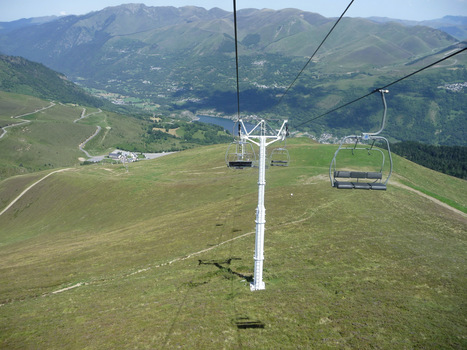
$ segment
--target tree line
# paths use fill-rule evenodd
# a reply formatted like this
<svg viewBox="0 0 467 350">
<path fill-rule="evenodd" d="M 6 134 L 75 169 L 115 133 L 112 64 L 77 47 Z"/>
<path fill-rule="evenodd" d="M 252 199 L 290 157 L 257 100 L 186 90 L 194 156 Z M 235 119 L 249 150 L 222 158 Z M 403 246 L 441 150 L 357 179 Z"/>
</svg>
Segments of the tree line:
<svg viewBox="0 0 467 350">
<path fill-rule="evenodd" d="M 467 180 L 467 147 L 463 146 L 439 146 L 424 144 L 413 141 L 405 141 L 392 144 L 391 147 L 391 151 L 396 154 L 425 167 L 456 177 Z"/>
</svg>

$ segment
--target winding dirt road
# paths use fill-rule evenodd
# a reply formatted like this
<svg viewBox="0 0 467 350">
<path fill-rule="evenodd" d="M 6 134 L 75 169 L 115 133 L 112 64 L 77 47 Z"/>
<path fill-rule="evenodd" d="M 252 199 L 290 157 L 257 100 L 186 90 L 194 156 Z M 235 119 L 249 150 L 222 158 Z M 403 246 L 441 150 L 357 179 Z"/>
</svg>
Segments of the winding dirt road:
<svg viewBox="0 0 467 350">
<path fill-rule="evenodd" d="M 95 132 L 88 138 L 79 145 L 79 147 L 80 151 L 84 152 L 88 158 L 89 158 L 93 157 L 85 150 L 84 149 L 85 145 L 96 136 L 98 135 L 102 127 L 98 126 Z M 99 108 L 97 112 L 95 112 L 85 115 L 86 110 L 84 107 L 80 118 L 77 119 L 72 122 L 75 123 L 87 117 L 95 114 L 102 113 L 102 110 Z"/>
<path fill-rule="evenodd" d="M 6 129 L 9 128 L 22 125 L 24 124 L 31 123 L 32 121 L 20 119 L 20 118 L 37 113 L 55 106 L 55 102 L 51 102 L 49 106 L 36 110 L 33 112 L 31 112 L 17 116 L 11 116 L 11 118 L 16 119 L 22 120 L 22 122 L 5 126 L 5 127 L 0 128 L 1 130 L 2 128 L 2 134 L 0 135 L 0 139 L 3 138 L 4 135 L 6 135 L 7 131 Z"/>
</svg>

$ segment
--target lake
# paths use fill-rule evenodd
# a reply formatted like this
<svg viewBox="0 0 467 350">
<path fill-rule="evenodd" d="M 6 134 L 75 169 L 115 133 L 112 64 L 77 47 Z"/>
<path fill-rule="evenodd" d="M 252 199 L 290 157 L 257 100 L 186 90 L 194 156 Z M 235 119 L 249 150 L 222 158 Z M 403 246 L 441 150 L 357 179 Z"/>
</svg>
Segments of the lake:
<svg viewBox="0 0 467 350">
<path fill-rule="evenodd" d="M 197 115 L 198 119 L 199 118 L 198 122 L 200 122 L 217 125 L 221 126 L 227 131 L 232 134 L 235 126 L 235 122 L 229 119 L 216 117 L 207 116 L 201 115 Z M 244 123 L 246 128 L 249 132 L 255 125 L 248 123 Z M 234 134 L 236 135 L 237 134 L 237 130 L 235 130 Z"/>
</svg>

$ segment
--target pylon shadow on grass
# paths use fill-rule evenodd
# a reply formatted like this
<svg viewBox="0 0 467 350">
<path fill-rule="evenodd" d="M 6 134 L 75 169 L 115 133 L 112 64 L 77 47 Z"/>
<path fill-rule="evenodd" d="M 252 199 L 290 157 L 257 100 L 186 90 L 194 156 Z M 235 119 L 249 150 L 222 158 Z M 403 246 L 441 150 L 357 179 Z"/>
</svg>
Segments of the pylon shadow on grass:
<svg viewBox="0 0 467 350">
<path fill-rule="evenodd" d="M 241 258 L 237 258 L 233 257 L 235 258 L 230 258 L 223 260 L 197 260 L 199 261 L 199 265 L 211 265 L 215 266 L 223 272 L 224 272 L 232 277 L 239 277 L 244 279 L 248 282 L 253 282 L 253 276 L 251 275 L 245 275 L 235 271 L 233 271 L 230 267 L 226 267 L 222 265 L 230 265 L 232 260 L 241 260 Z"/>
</svg>

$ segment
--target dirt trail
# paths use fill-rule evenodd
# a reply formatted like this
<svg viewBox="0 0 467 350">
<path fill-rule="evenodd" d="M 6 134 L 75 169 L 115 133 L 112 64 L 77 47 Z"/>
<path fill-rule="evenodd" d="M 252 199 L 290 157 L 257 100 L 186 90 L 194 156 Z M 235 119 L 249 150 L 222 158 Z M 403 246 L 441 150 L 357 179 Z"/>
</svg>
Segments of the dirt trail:
<svg viewBox="0 0 467 350">
<path fill-rule="evenodd" d="M 73 168 L 64 168 L 66 169 L 62 169 L 54 171 L 48 174 L 37 181 L 28 187 L 17 197 L 10 203 L 0 212 L 0 216 L 3 214 L 13 205 L 26 193 L 32 188 L 39 183 L 45 179 L 53 174 L 60 172 L 66 171 L 71 169 Z"/>
<path fill-rule="evenodd" d="M 86 110 L 87 109 L 83 108 L 80 118 L 77 119 L 72 122 L 75 123 L 76 123 L 82 119 L 86 118 L 87 117 L 95 114 L 102 113 L 102 110 L 99 108 L 97 112 L 93 112 L 88 114 L 86 114 Z"/>
<path fill-rule="evenodd" d="M 5 129 L 30 123 L 32 122 L 29 120 L 24 120 L 20 118 L 37 113 L 55 106 L 55 102 L 50 102 L 50 105 L 37 110 L 20 115 L 10 117 L 13 119 L 17 119 L 22 121 L 19 123 L 8 125 L 0 128 L 2 130 L 2 134 L 0 135 L 0 139 L 4 137 L 5 134 L 6 136 L 7 130 Z"/>
<path fill-rule="evenodd" d="M 465 218 L 467 218 L 467 214 L 457 209 L 452 207 L 445 203 L 437 199 L 425 194 L 424 193 L 410 187 L 402 184 L 398 182 L 391 182 L 391 185 L 393 185 L 413 192 L 421 196 L 430 200 L 438 205 L 450 210 L 459 215 Z"/>
</svg>

